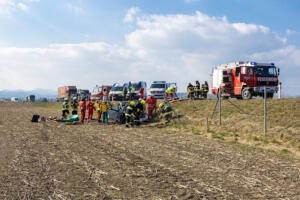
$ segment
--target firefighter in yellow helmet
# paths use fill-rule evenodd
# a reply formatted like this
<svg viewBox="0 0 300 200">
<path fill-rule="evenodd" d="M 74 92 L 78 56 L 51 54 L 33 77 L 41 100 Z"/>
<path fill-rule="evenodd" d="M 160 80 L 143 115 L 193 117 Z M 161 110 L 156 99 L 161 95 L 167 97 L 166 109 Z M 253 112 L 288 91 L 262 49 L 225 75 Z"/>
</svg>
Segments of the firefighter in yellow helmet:
<svg viewBox="0 0 300 200">
<path fill-rule="evenodd" d="M 142 117 L 143 117 L 143 115 L 145 112 L 145 104 L 146 104 L 145 100 L 141 99 L 142 100 L 139 100 L 135 107 L 135 119 L 138 120 Z"/>
<path fill-rule="evenodd" d="M 62 118 L 65 119 L 66 119 L 69 114 L 69 100 L 70 99 L 66 98 L 65 97 L 64 102 L 62 106 Z"/>
<path fill-rule="evenodd" d="M 172 120 L 173 109 L 169 104 L 165 103 L 161 103 L 159 106 L 160 112 L 160 117 L 166 120 L 166 124 L 170 122 L 171 118 Z"/>
<path fill-rule="evenodd" d="M 134 114 L 135 110 L 135 103 L 134 101 L 130 101 L 130 103 L 126 108 L 125 112 L 125 116 L 126 124 L 125 125 L 128 129 L 131 124 L 131 126 L 135 125 L 133 124 L 135 116 Z"/>
</svg>

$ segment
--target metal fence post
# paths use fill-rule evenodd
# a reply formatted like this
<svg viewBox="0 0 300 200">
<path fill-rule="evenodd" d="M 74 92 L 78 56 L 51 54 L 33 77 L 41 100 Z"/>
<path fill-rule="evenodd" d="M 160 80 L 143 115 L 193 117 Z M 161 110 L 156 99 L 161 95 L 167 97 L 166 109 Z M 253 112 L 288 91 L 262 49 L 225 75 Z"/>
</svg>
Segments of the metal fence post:
<svg viewBox="0 0 300 200">
<path fill-rule="evenodd" d="M 219 89 L 219 125 L 221 125 L 222 124 L 221 119 L 221 89 Z"/>
<path fill-rule="evenodd" d="M 264 132 L 266 135 L 267 131 L 267 94 L 266 87 L 264 87 Z"/>
</svg>

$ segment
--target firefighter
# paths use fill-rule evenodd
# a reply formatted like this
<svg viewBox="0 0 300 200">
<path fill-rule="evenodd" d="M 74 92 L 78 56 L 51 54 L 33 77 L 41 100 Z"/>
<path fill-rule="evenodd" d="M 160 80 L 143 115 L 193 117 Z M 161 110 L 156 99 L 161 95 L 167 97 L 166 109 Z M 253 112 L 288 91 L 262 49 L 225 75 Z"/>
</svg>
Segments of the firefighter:
<svg viewBox="0 0 300 200">
<path fill-rule="evenodd" d="M 175 94 L 176 96 L 176 86 L 173 86 L 169 87 L 166 91 L 165 97 L 164 100 L 165 102 L 170 94 L 171 99 L 169 100 L 173 100 L 174 96 Z"/>
<path fill-rule="evenodd" d="M 87 105 L 88 117 L 87 122 L 91 121 L 93 116 L 93 112 L 95 109 L 93 101 L 89 101 L 89 103 Z"/>
<path fill-rule="evenodd" d="M 126 97 L 128 92 L 127 89 L 126 85 L 123 89 L 123 101 L 126 101 Z"/>
<path fill-rule="evenodd" d="M 84 97 L 80 102 L 81 117 L 81 123 L 84 123 L 85 116 L 86 110 L 86 98 Z"/>
<path fill-rule="evenodd" d="M 146 103 L 145 100 L 141 99 L 143 100 L 138 101 L 138 102 L 135 107 L 135 119 L 138 120 L 143 116 L 144 112 L 144 107 Z"/>
<path fill-rule="evenodd" d="M 77 98 L 75 97 L 73 97 L 73 100 L 71 104 L 72 111 L 72 115 L 77 115 L 78 113 L 78 105 Z"/>
<path fill-rule="evenodd" d="M 200 98 L 201 94 L 201 86 L 199 81 L 197 79 L 195 86 L 195 97 Z"/>
<path fill-rule="evenodd" d="M 101 121 L 102 112 L 101 109 L 101 104 L 102 102 L 98 100 L 95 104 L 96 105 L 94 105 L 96 110 L 98 114 L 98 123 L 102 122 Z"/>
<path fill-rule="evenodd" d="M 125 125 L 128 129 L 130 125 L 133 126 L 134 116 L 135 118 L 134 114 L 135 108 L 135 102 L 133 101 L 131 101 L 129 105 L 126 108 L 125 115 L 126 121 L 126 125 Z"/>
<path fill-rule="evenodd" d="M 154 110 L 156 111 L 157 107 L 156 108 L 157 102 L 157 101 L 153 94 L 149 95 L 151 96 L 146 100 L 147 106 L 147 111 L 149 120 L 150 119 L 152 119 L 152 115 Z"/>
<path fill-rule="evenodd" d="M 140 99 L 144 99 L 144 89 L 142 87 L 139 89 L 139 93 Z"/>
<path fill-rule="evenodd" d="M 107 109 L 108 111 L 109 103 L 107 101 L 103 101 L 101 104 L 101 107 L 100 107 L 102 114 L 102 123 L 108 124 L 108 114 Z"/>
<path fill-rule="evenodd" d="M 172 117 L 173 108 L 168 104 L 164 103 L 162 103 L 159 105 L 160 111 L 160 117 L 166 120 L 166 124 L 168 124 L 170 121 Z"/>
<path fill-rule="evenodd" d="M 62 118 L 65 119 L 66 119 L 69 113 L 69 105 L 68 98 L 66 98 L 65 97 L 64 102 L 62 106 Z"/>
<path fill-rule="evenodd" d="M 209 92 L 209 87 L 207 82 L 206 80 L 204 84 L 202 84 L 203 98 L 207 98 L 208 90 Z"/>
<path fill-rule="evenodd" d="M 134 100 L 135 90 L 135 89 L 133 85 L 130 87 L 129 96 L 130 94 L 130 100 Z"/>
<path fill-rule="evenodd" d="M 194 86 L 190 83 L 189 82 L 187 89 L 188 94 L 188 98 L 193 99 L 194 99 Z"/>
</svg>

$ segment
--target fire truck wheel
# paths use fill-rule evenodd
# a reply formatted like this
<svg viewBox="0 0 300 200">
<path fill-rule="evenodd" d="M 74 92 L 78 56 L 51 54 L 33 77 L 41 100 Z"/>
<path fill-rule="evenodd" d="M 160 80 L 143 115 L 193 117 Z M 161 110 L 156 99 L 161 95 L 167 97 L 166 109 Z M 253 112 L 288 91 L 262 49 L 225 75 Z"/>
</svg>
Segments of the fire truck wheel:
<svg viewBox="0 0 300 200">
<path fill-rule="evenodd" d="M 252 98 L 252 94 L 250 90 L 248 88 L 244 88 L 242 92 L 242 98 L 245 100 L 251 99 Z"/>
</svg>

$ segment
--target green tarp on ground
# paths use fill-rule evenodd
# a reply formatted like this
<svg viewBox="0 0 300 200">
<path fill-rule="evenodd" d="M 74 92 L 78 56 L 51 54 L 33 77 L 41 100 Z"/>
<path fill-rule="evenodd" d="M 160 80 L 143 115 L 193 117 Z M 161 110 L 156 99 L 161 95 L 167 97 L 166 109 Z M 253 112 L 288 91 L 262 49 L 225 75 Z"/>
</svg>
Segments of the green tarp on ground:
<svg viewBox="0 0 300 200">
<path fill-rule="evenodd" d="M 61 122 L 75 122 L 79 121 L 79 119 L 78 115 L 73 115 L 67 119 L 59 119 L 56 121 Z"/>
</svg>

